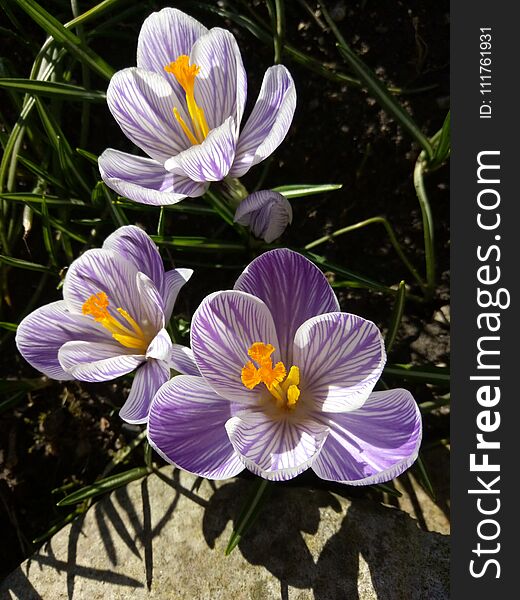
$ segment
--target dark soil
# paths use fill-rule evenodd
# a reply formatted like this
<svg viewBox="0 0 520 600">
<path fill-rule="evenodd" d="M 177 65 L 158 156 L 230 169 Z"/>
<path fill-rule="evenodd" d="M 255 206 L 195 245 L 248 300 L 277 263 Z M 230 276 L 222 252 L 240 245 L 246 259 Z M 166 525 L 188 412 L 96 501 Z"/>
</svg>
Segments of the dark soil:
<svg viewBox="0 0 520 600">
<path fill-rule="evenodd" d="M 342 183 L 341 191 L 293 200 L 294 219 L 282 242 L 296 248 L 337 229 L 379 214 L 387 216 L 406 252 L 421 273 L 425 270 L 421 218 L 412 182 L 413 166 L 420 150 L 410 137 L 363 91 L 323 77 L 290 60 L 284 60 L 295 78 L 299 103 L 291 131 L 265 170 L 261 164 L 243 179 L 250 190 L 264 174 L 263 188 L 292 183 Z M 101 473 L 115 451 L 134 437 L 138 429 L 124 425 L 116 415 L 127 381 L 107 385 L 50 382 L 47 387 L 29 394 L 0 416 L 0 530 L 2 534 L 0 576 L 14 567 L 32 551 L 31 540 L 45 532 L 52 521 L 62 519 L 69 512 L 54 505 L 65 493 L 50 494 L 62 485 L 90 483 Z M 431 135 L 441 127 L 449 105 L 449 4 L 446 0 L 333 2 L 327 4 L 346 40 L 387 84 L 405 88 L 432 87 L 426 91 L 398 97 L 424 131 Z M 449 362 L 449 323 L 444 317 L 449 300 L 449 170 L 445 167 L 428 176 L 426 183 L 434 215 L 439 288 L 432 303 L 407 302 L 406 313 L 390 362 L 445 365 Z M 380 225 L 373 225 L 317 247 L 316 252 L 339 265 L 392 287 L 402 279 L 413 284 Z M 232 286 L 235 277 L 252 256 L 228 254 L 205 255 L 177 251 L 170 255 L 178 266 L 199 265 L 177 308 L 188 319 L 206 293 Z M 334 40 L 318 13 L 309 14 L 302 1 L 286 1 L 286 37 L 293 46 L 333 67 L 348 72 L 336 50 Z M 178 5 L 210 26 L 228 26 L 235 34 L 242 50 L 249 81 L 249 104 L 255 100 L 265 69 L 272 64 L 273 50 L 236 25 L 184 2 Z M 116 68 L 133 65 L 138 30 L 145 15 L 163 4 L 148 2 L 137 15 L 114 26 L 110 37 L 96 40 L 93 47 Z M 339 288 L 338 293 L 343 309 L 367 317 L 386 330 L 394 304 L 389 296 L 361 289 Z M 99 154 L 107 145 L 125 150 L 132 149 L 103 105 L 94 107 L 88 150 Z M 234 233 L 221 228 L 219 221 L 169 212 L 166 232 L 171 235 L 198 235 L 233 238 Z M 12 337 L 3 347 L 0 362 L 4 377 L 37 377 L 36 373 L 17 355 Z M 35 291 L 25 271 L 12 270 L 9 276 L 16 306 L 25 306 Z M 448 436 L 448 415 L 441 411 L 425 418 L 425 443 Z M 18 257 L 35 261 L 43 246 L 37 233 L 18 248 Z M 420 402 L 431 399 L 438 391 L 426 385 L 409 385 Z M 128 212 L 153 232 L 158 214 Z M 13 52 L 12 57 L 22 75 L 27 72 L 31 54 Z M 53 282 L 49 282 L 38 304 L 59 298 Z M 253 11 L 269 20 L 263 3 L 252 2 Z M 118 42 L 119 34 L 134 34 L 134 45 Z M 96 246 L 113 228 L 108 222 L 94 242 Z M 77 127 L 77 115 L 70 111 L 68 128 Z M 138 454 L 126 465 L 142 464 L 142 455 Z M 16 320 L 16 314 L 7 310 L 3 320 Z M 36 40 L 43 41 L 40 30 L 33 29 Z M 402 381 L 387 381 L 389 386 L 402 386 Z M 209 261 L 216 267 L 200 266 L 199 261 Z M 345 279 L 331 272 L 331 280 Z M 94 79 L 93 87 L 105 84 Z"/>
</svg>

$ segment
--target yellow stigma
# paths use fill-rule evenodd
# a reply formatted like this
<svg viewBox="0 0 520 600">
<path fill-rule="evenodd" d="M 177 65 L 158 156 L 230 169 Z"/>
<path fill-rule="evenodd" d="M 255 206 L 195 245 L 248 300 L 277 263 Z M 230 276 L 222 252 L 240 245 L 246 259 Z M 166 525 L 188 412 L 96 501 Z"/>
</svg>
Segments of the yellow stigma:
<svg viewBox="0 0 520 600">
<path fill-rule="evenodd" d="M 195 79 L 201 68 L 194 64 L 190 65 L 188 55 L 180 55 L 176 61 L 172 62 L 164 67 L 165 71 L 174 75 L 174 76 L 185 92 L 188 111 L 191 119 L 192 131 L 181 116 L 177 108 L 173 108 L 174 117 L 178 122 L 191 143 L 194 145 L 202 143 L 209 133 L 209 128 L 205 119 L 204 112 L 196 103 L 194 95 L 194 89 Z"/>
<path fill-rule="evenodd" d="M 121 308 L 116 309 L 119 314 L 130 326 L 129 327 L 123 324 L 111 314 L 108 309 L 109 305 L 108 295 L 104 292 L 99 292 L 90 296 L 82 305 L 82 311 L 84 315 L 90 315 L 105 328 L 112 333 L 113 338 L 117 340 L 123 346 L 137 350 L 141 353 L 145 353 L 149 344 L 143 331 L 136 321 L 127 312 Z"/>
<path fill-rule="evenodd" d="M 273 365 L 271 357 L 275 349 L 271 344 L 265 344 L 261 342 L 254 342 L 248 350 L 248 355 L 257 363 L 258 367 L 251 361 L 248 361 L 241 371 L 241 381 L 246 388 L 252 389 L 262 382 L 265 385 L 279 408 L 284 408 L 288 410 L 293 410 L 298 402 L 300 395 L 300 390 L 298 387 L 300 380 L 299 368 L 293 365 L 287 374 L 285 366 L 281 361 Z"/>
</svg>

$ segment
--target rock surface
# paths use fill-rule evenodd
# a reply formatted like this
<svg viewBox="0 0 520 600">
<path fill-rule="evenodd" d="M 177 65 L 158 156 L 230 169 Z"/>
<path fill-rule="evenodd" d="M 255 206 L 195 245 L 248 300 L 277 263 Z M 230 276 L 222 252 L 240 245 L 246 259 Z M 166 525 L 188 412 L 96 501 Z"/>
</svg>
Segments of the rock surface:
<svg viewBox="0 0 520 600">
<path fill-rule="evenodd" d="M 229 557 L 224 557 L 224 550 L 251 483 L 241 479 L 212 483 L 166 467 L 159 477 L 154 475 L 116 491 L 93 506 L 83 518 L 62 530 L 0 585 L 0 598 L 31 600 L 89 599 L 120 600 L 160 599 L 257 600 L 281 598 L 287 600 L 443 600 L 449 598 L 449 538 L 440 534 L 422 531 L 415 520 L 399 510 L 364 500 L 347 500 L 325 491 L 314 491 L 303 488 L 275 486 L 260 519 Z"/>
</svg>

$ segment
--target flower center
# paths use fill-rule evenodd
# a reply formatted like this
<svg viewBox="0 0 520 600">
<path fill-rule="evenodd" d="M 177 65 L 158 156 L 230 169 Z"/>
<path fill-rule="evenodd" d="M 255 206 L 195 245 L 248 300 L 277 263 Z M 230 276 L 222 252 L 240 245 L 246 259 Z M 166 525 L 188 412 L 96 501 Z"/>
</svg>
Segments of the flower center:
<svg viewBox="0 0 520 600">
<path fill-rule="evenodd" d="M 102 291 L 92 295 L 86 300 L 82 306 L 82 311 L 84 315 L 91 315 L 95 321 L 101 323 L 112 335 L 120 344 L 128 348 L 136 349 L 140 351 L 144 354 L 149 344 L 142 329 L 138 324 L 126 311 L 121 308 L 116 309 L 123 319 L 128 323 L 129 327 L 123 324 L 110 313 L 108 309 L 109 303 L 107 294 Z"/>
<path fill-rule="evenodd" d="M 192 130 L 186 123 L 179 113 L 178 109 L 174 106 L 173 111 L 175 118 L 178 122 L 191 143 L 195 145 L 202 143 L 209 133 L 209 128 L 205 118 L 203 109 L 199 107 L 196 103 L 194 95 L 194 86 L 195 78 L 201 70 L 196 64 L 190 65 L 188 55 L 180 55 L 177 59 L 164 67 L 165 71 L 172 74 L 185 91 L 188 111 L 191 119 Z"/>
<path fill-rule="evenodd" d="M 273 366 L 271 356 L 275 349 L 271 344 L 265 344 L 261 342 L 254 342 L 248 350 L 248 354 L 258 366 L 257 368 L 251 360 L 244 366 L 241 372 L 241 381 L 246 388 L 252 389 L 262 382 L 265 385 L 279 408 L 284 408 L 290 410 L 294 409 L 300 396 L 300 390 L 298 387 L 300 380 L 299 368 L 293 365 L 287 374 L 286 368 L 282 362 L 278 362 Z"/>
</svg>

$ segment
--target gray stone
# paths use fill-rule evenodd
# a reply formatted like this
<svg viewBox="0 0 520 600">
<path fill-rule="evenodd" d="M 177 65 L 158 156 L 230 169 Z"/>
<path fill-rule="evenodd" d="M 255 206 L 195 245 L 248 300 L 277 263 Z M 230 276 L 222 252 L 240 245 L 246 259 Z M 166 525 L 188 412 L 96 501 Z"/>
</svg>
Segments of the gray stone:
<svg viewBox="0 0 520 600">
<path fill-rule="evenodd" d="M 449 598 L 449 537 L 421 530 L 415 520 L 402 511 L 366 500 L 348 500 L 328 492 L 273 484 L 273 491 L 258 521 L 228 558 L 224 552 L 233 524 L 252 483 L 241 479 L 212 483 L 165 467 L 160 478 L 154 475 L 116 491 L 93 506 L 82 519 L 63 529 L 0 585 L 0 598 L 28 600 L 95 599 L 113 600 L 168 599 L 254 600 L 258 599 L 315 600 L 436 600 Z"/>
</svg>

